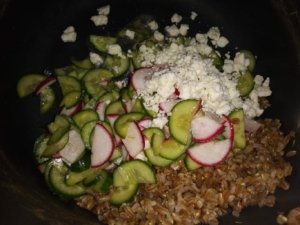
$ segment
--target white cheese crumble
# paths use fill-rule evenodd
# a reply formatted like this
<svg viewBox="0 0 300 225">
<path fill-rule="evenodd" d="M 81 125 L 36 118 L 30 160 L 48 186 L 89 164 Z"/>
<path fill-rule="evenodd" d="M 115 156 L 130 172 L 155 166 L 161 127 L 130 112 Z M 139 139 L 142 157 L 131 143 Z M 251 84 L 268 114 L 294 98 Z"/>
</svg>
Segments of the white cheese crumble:
<svg viewBox="0 0 300 225">
<path fill-rule="evenodd" d="M 77 34 L 74 27 L 72 26 L 68 26 L 63 32 L 63 34 L 61 36 L 62 41 L 65 42 L 75 42 L 77 37 Z"/>
<path fill-rule="evenodd" d="M 198 15 L 196 12 L 192 11 L 190 17 L 191 20 L 195 20 Z"/>
<path fill-rule="evenodd" d="M 174 37 L 178 36 L 180 32 L 178 28 L 174 23 L 172 26 L 167 26 L 165 27 L 165 31 L 167 32 L 169 36 Z"/>
<path fill-rule="evenodd" d="M 164 35 L 158 31 L 156 30 L 153 35 L 155 40 L 159 41 L 163 41 L 164 39 Z"/>
<path fill-rule="evenodd" d="M 120 45 L 118 44 L 111 44 L 107 46 L 107 50 L 108 54 L 112 55 L 116 55 L 120 57 L 124 57 L 122 53 L 122 50 Z"/>
<path fill-rule="evenodd" d="M 148 27 L 152 30 L 154 31 L 158 29 L 158 25 L 156 21 L 152 20 L 154 21 L 150 21 L 148 24 Z"/>
<path fill-rule="evenodd" d="M 90 60 L 92 63 L 93 64 L 97 66 L 101 66 L 99 65 L 103 64 L 103 59 L 99 54 L 92 52 L 90 52 L 89 55 Z"/>
<path fill-rule="evenodd" d="M 213 49 L 205 43 L 207 43 L 207 37 L 219 39 L 220 37 L 214 28 L 209 34 L 197 34 L 196 39 L 192 39 L 188 46 L 180 45 L 173 43 L 159 51 L 155 51 L 151 48 L 144 45 L 140 47 L 140 56 L 141 66 L 164 65 L 169 66 L 155 72 L 145 80 L 145 89 L 136 91 L 138 96 L 144 99 L 145 105 L 148 109 L 159 113 L 159 103 L 168 101 L 168 98 L 174 94 L 176 89 L 179 93 L 179 99 L 201 99 L 203 110 L 222 115 L 227 115 L 233 110 L 237 108 L 243 108 L 245 112 L 246 117 L 252 118 L 260 115 L 263 111 L 259 106 L 258 98 L 269 96 L 271 93 L 269 86 L 269 78 L 263 81 L 260 75 L 255 77 L 255 87 L 249 96 L 245 99 L 241 98 L 240 94 L 236 87 L 239 74 L 237 71 L 244 71 L 249 63 L 245 58 L 243 53 L 237 53 L 233 60 L 225 59 L 225 66 L 230 65 L 232 69 L 221 72 L 213 65 L 212 59 L 202 57 L 204 49 Z M 159 116 L 152 126 L 162 127 L 165 120 L 165 116 Z M 210 51 L 206 50 L 206 53 Z"/>
<path fill-rule="evenodd" d="M 132 40 L 132 38 L 133 40 L 135 36 L 135 32 L 128 29 L 126 29 L 125 34 L 128 38 Z"/>
<path fill-rule="evenodd" d="M 152 127 L 159 127 L 157 128 L 163 129 L 163 128 L 168 122 L 168 118 L 166 116 L 162 115 L 158 115 L 157 117 L 152 120 L 151 128 Z"/>
<path fill-rule="evenodd" d="M 177 23 L 176 24 L 180 22 L 181 22 L 182 18 L 182 16 L 176 13 L 174 13 L 171 18 L 171 22 L 173 23 Z"/>
<path fill-rule="evenodd" d="M 106 5 L 106 6 L 101 7 L 97 9 L 99 15 L 103 15 L 108 16 L 110 12 L 110 5 Z"/>
<path fill-rule="evenodd" d="M 186 36 L 189 29 L 189 25 L 187 24 L 181 24 L 179 29 L 179 33 L 183 36 Z"/>
<path fill-rule="evenodd" d="M 108 21 L 108 17 L 105 15 L 94 15 L 96 16 L 92 16 L 91 19 L 91 20 L 94 22 L 95 26 L 100 26 L 107 25 Z"/>
</svg>

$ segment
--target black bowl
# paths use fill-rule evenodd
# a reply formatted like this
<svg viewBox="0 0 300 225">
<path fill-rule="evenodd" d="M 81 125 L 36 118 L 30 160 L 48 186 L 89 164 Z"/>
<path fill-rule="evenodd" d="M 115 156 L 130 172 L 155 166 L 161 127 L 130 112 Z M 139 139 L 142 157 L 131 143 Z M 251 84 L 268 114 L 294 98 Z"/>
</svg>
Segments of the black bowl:
<svg viewBox="0 0 300 225">
<path fill-rule="evenodd" d="M 0 224 L 73 224 L 99 224 L 92 214 L 75 206 L 74 204 L 61 201 L 50 193 L 37 170 L 32 155 L 32 148 L 35 138 L 43 131 L 44 127 L 53 117 L 53 112 L 44 117 L 39 115 L 37 99 L 30 97 L 23 100 L 18 99 L 15 89 L 17 80 L 25 73 L 39 72 L 68 64 L 71 56 L 82 57 L 88 54 L 87 43 L 87 38 L 90 33 L 103 34 L 114 33 L 117 29 L 123 26 L 136 16 L 142 13 L 152 14 L 157 20 L 167 25 L 172 14 L 176 12 L 188 18 L 192 10 L 199 13 L 197 23 L 186 20 L 191 26 L 191 33 L 198 31 L 206 32 L 210 26 L 217 26 L 221 28 L 222 32 L 230 41 L 228 49 L 234 51 L 236 47 L 253 51 L 258 56 L 256 72 L 271 77 L 271 88 L 274 94 L 269 98 L 273 106 L 264 113 L 264 117 L 279 118 L 283 123 L 283 131 L 297 130 L 300 107 L 300 27 L 297 6 L 293 1 L 253 1 L 179 0 L 168 1 L 126 0 L 121 1 L 77 0 L 28 1 L 12 0 L 6 2 L 6 8 L 2 10 L 0 44 L 1 49 L 0 102 L 0 191 L 1 195 Z M 293 173 L 288 179 L 291 185 L 290 190 L 286 191 L 276 190 L 277 202 L 274 208 L 264 208 L 251 207 L 242 212 L 239 218 L 228 215 L 221 218 L 221 224 L 233 224 L 238 221 L 244 224 L 262 224 L 267 225 L 276 224 L 276 217 L 279 212 L 287 212 L 292 208 L 300 205 L 300 153 L 290 159 L 294 169 Z M 96 8 L 108 3 L 112 5 L 112 10 L 109 20 L 109 25 L 104 29 L 95 28 L 88 18 L 96 13 Z M 68 44 L 61 42 L 60 37 L 63 30 L 70 25 L 74 25 L 78 33 L 78 39 L 76 43 Z M 296 144 L 292 147 L 298 151 L 300 136 L 296 135 Z"/>
</svg>

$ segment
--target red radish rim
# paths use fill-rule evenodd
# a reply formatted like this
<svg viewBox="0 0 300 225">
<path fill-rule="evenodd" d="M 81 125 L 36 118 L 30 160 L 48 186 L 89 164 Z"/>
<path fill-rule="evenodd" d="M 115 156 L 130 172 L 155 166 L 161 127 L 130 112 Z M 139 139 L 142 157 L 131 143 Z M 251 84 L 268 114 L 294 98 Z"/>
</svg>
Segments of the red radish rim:
<svg viewBox="0 0 300 225">
<path fill-rule="evenodd" d="M 197 143 L 204 143 L 209 142 L 215 138 L 220 134 L 221 134 L 225 127 L 225 125 L 221 124 L 219 128 L 211 135 L 204 138 L 197 138 L 193 137 L 193 140 Z"/>
<path fill-rule="evenodd" d="M 108 137 L 108 138 L 111 142 L 111 149 L 109 153 L 105 159 L 102 159 L 102 161 L 100 161 L 100 163 L 93 164 L 92 162 L 91 166 L 92 168 L 99 167 L 106 163 L 109 160 L 113 153 L 113 149 L 115 148 L 113 138 L 109 131 L 100 123 L 97 123 L 95 128 L 95 130 L 97 126 L 101 127 L 101 129 L 103 129 Z M 92 149 L 92 153 L 91 158 L 93 158 L 93 146 Z"/>
<path fill-rule="evenodd" d="M 107 105 L 105 101 L 101 101 L 97 103 L 96 107 L 96 111 L 98 115 L 100 120 L 104 120 L 105 114 L 105 109 Z M 101 109 L 102 111 L 99 110 Z"/>
<path fill-rule="evenodd" d="M 141 139 L 140 142 L 141 140 L 140 144 L 141 142 L 141 148 L 140 148 L 138 153 L 136 153 L 136 155 L 132 155 L 132 153 L 128 148 L 127 146 L 126 148 L 126 143 L 124 142 L 126 139 L 127 138 L 123 139 L 122 138 L 123 145 L 124 143 L 125 148 L 127 151 L 129 155 L 132 159 L 135 159 L 133 158 L 142 151 L 144 150 L 145 145 L 144 136 L 142 132 L 137 123 L 138 122 L 129 122 L 135 125 L 135 129 L 139 132 L 139 135 Z M 135 138 L 138 138 L 136 135 Z"/>
<path fill-rule="evenodd" d="M 68 116 L 72 116 L 74 115 L 82 109 L 83 103 L 81 100 L 80 102 L 79 102 L 74 106 L 69 109 L 67 109 L 64 107 L 61 109 L 60 114 L 62 114 Z"/>
<path fill-rule="evenodd" d="M 52 76 L 53 77 L 49 77 L 39 83 L 35 89 L 35 91 L 34 91 L 36 95 L 39 95 L 42 91 L 45 88 L 51 85 L 56 82 L 56 78 Z"/>
</svg>

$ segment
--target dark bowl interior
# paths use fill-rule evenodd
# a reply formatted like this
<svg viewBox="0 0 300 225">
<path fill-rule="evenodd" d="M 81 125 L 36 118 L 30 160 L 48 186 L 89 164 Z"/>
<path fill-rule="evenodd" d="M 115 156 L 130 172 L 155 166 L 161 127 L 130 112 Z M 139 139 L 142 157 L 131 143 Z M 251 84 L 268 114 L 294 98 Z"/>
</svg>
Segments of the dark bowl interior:
<svg viewBox="0 0 300 225">
<path fill-rule="evenodd" d="M 1 104 L 0 117 L 0 197 L 0 224 L 60 224 L 98 224 L 96 217 L 84 210 L 80 209 L 71 203 L 66 203 L 53 196 L 47 188 L 36 168 L 32 155 L 32 148 L 35 138 L 41 133 L 48 122 L 53 119 L 55 109 L 45 116 L 40 116 L 38 109 L 38 100 L 32 96 L 22 100 L 18 99 L 15 89 L 18 78 L 26 73 L 49 71 L 55 67 L 68 65 L 71 56 L 82 57 L 88 55 L 87 40 L 88 34 L 112 34 L 136 16 L 142 13 L 151 13 L 161 24 L 169 24 L 171 15 L 176 12 L 184 16 L 184 21 L 190 24 L 192 34 L 198 31 L 205 32 L 212 26 L 221 27 L 222 33 L 231 41 L 226 51 L 238 49 L 249 49 L 258 56 L 256 73 L 270 77 L 273 94 L 270 98 L 273 107 L 265 111 L 264 117 L 279 118 L 283 123 L 283 131 L 296 130 L 300 114 L 300 67 L 299 28 L 293 19 L 294 6 L 290 4 L 290 8 L 283 8 L 282 1 L 239 1 L 195 0 L 158 1 L 125 0 L 121 1 L 77 0 L 29 1 L 11 0 L 7 6 L 1 21 L 0 47 L 1 53 L 0 100 Z M 238 221 L 244 224 L 262 224 L 267 225 L 276 224 L 276 217 L 279 212 L 286 212 L 292 208 L 300 205 L 300 153 L 289 159 L 294 167 L 293 174 L 288 179 L 291 185 L 290 190 L 286 191 L 276 190 L 277 202 L 274 208 L 262 207 L 251 207 L 242 212 L 239 218 L 228 215 L 221 218 L 221 224 L 233 224 Z M 96 14 L 96 7 L 111 3 L 112 9 L 109 19 L 109 25 L 104 28 L 96 28 L 89 19 L 92 15 Z M 63 43 L 60 38 L 62 32 L 68 25 L 74 25 L 79 34 L 76 43 Z M 189 21 L 190 10 L 196 11 L 199 15 L 196 21 Z M 297 135 L 295 145 L 291 148 L 299 150 L 299 135 Z"/>
</svg>

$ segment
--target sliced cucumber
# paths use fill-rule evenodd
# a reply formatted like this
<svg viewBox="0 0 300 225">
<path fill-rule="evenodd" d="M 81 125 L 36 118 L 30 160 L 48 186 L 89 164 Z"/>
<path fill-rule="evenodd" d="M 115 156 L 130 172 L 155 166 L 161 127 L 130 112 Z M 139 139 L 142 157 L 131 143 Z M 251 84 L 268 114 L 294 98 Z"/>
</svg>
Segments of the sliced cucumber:
<svg viewBox="0 0 300 225">
<path fill-rule="evenodd" d="M 48 125 L 48 129 L 51 134 L 55 133 L 57 130 L 58 129 L 62 127 L 69 127 L 70 125 L 70 123 L 68 117 L 61 115 L 57 115 L 55 118 L 54 122 L 52 122 Z"/>
<path fill-rule="evenodd" d="M 244 123 L 244 112 L 241 108 L 230 113 L 229 118 L 233 125 L 234 135 L 234 140 L 233 140 L 235 149 L 236 148 L 243 149 L 246 147 L 245 126 Z"/>
<path fill-rule="evenodd" d="M 92 69 L 94 66 L 90 60 L 89 58 L 81 59 L 83 60 L 78 60 L 74 58 L 71 59 L 72 64 L 73 64 L 77 67 L 85 69 Z"/>
<path fill-rule="evenodd" d="M 117 38 L 113 37 L 104 36 L 90 35 L 89 40 L 92 45 L 99 51 L 104 53 L 107 52 L 107 46 L 112 44 L 116 44 L 117 42 Z"/>
<path fill-rule="evenodd" d="M 82 80 L 82 79 L 89 70 L 87 69 L 79 68 L 75 67 L 74 70 L 72 70 L 66 74 L 68 75 L 66 76 L 70 76 L 76 78 L 78 80 Z"/>
<path fill-rule="evenodd" d="M 85 124 L 91 121 L 98 121 L 99 119 L 99 117 L 97 113 L 93 110 L 89 109 L 86 109 L 79 112 L 73 116 L 73 119 L 78 127 L 81 129 Z"/>
<path fill-rule="evenodd" d="M 49 139 L 47 144 L 50 145 L 57 143 L 69 130 L 70 129 L 70 125 L 66 125 L 68 126 L 62 126 L 56 129 L 54 133 L 53 132 Z"/>
<path fill-rule="evenodd" d="M 46 87 L 44 88 L 43 88 L 40 94 L 40 113 L 43 114 L 47 112 L 53 107 L 55 100 L 55 94 L 52 88 L 50 87 Z"/>
<path fill-rule="evenodd" d="M 184 163 L 186 167 L 189 171 L 195 170 L 201 167 L 201 165 L 200 165 L 193 160 L 187 155 L 186 155 L 184 159 Z"/>
<path fill-rule="evenodd" d="M 153 151 L 155 155 L 159 155 L 161 150 L 162 150 L 162 145 L 165 139 L 165 137 L 163 131 L 161 131 L 161 132 L 153 134 L 152 138 L 151 139 L 151 145 L 153 149 Z"/>
<path fill-rule="evenodd" d="M 109 200 L 112 205 L 120 206 L 123 202 L 124 203 L 132 201 L 134 198 L 134 197 L 138 191 L 139 184 L 136 182 L 137 183 L 133 183 L 126 185 L 128 186 L 116 187 L 115 187 L 113 191 L 110 195 L 110 200 Z"/>
<path fill-rule="evenodd" d="M 45 150 L 42 154 L 43 157 L 49 157 L 60 151 L 60 150 L 64 148 L 64 146 L 68 143 L 69 137 L 68 132 L 66 133 L 55 143 L 49 145 L 48 143 L 46 150 L 45 148 Z"/>
<path fill-rule="evenodd" d="M 73 172 L 81 172 L 90 168 L 91 162 L 91 155 L 90 151 L 85 151 L 85 154 L 76 162 L 72 164 L 71 163 L 70 170 Z"/>
<path fill-rule="evenodd" d="M 142 100 L 137 98 L 134 102 L 134 104 L 131 110 L 131 112 L 137 112 L 145 114 L 147 113 L 143 105 Z"/>
<path fill-rule="evenodd" d="M 81 135 L 86 148 L 89 149 L 91 149 L 91 144 L 90 139 L 91 141 L 91 136 L 96 125 L 97 121 L 91 121 L 84 124 L 84 125 L 81 130 Z"/>
<path fill-rule="evenodd" d="M 76 79 L 76 78 L 69 76 L 58 76 L 57 78 L 61 88 L 62 92 L 62 93 L 64 96 L 70 92 L 73 91 L 81 91 L 81 86 L 79 80 Z"/>
<path fill-rule="evenodd" d="M 145 162 L 141 160 L 132 160 L 123 163 L 117 168 L 116 169 L 113 174 L 113 185 L 116 187 L 125 186 L 129 184 L 137 182 L 140 183 L 156 183 L 156 177 L 154 169 Z"/>
<path fill-rule="evenodd" d="M 60 106 L 64 106 L 68 109 L 76 105 L 81 99 L 81 95 L 82 95 L 81 91 L 72 91 L 68 93 L 63 97 L 63 98 L 60 104 Z"/>
<path fill-rule="evenodd" d="M 105 115 L 117 114 L 118 115 L 125 114 L 126 112 L 124 108 L 123 104 L 121 100 L 116 101 L 112 102 L 106 107 L 105 111 Z"/>
<path fill-rule="evenodd" d="M 144 151 L 147 158 L 152 165 L 162 167 L 166 167 L 170 165 L 174 162 L 173 160 L 169 160 L 158 155 L 155 155 L 153 149 L 151 148 L 147 148 L 149 149 L 145 149 Z"/>
<path fill-rule="evenodd" d="M 124 73 L 128 71 L 130 65 L 128 57 L 124 56 L 126 55 L 124 54 L 123 53 L 124 57 L 114 56 L 108 55 L 105 59 L 103 65 L 106 68 L 111 71 L 114 75 L 116 77 L 123 75 Z"/>
<path fill-rule="evenodd" d="M 66 176 L 68 172 L 68 170 L 66 166 L 62 164 L 54 164 L 51 168 L 49 172 L 49 181 L 55 192 L 59 195 L 66 198 L 72 198 L 77 197 L 82 195 L 86 192 L 84 187 L 81 185 L 77 184 L 72 186 L 68 186 L 65 181 Z"/>
<path fill-rule="evenodd" d="M 187 147 L 178 142 L 174 139 L 173 138 L 169 138 L 164 141 L 163 142 L 160 146 L 156 146 L 154 147 L 159 148 L 154 152 L 159 152 L 159 155 L 164 158 L 171 160 L 175 160 L 179 158 L 185 151 Z M 155 136 L 152 138 L 155 138 L 156 134 Z"/>
<path fill-rule="evenodd" d="M 122 151 L 118 146 L 114 151 L 111 157 L 110 156 L 110 161 L 113 161 L 120 158 L 121 156 L 122 158 Z"/>
<path fill-rule="evenodd" d="M 125 138 L 127 133 L 128 125 L 129 122 L 137 121 L 141 120 L 144 116 L 144 114 L 140 113 L 127 113 L 122 115 L 116 120 L 114 125 L 114 129 L 118 135 L 122 138 Z"/>
<path fill-rule="evenodd" d="M 109 190 L 112 184 L 112 178 L 111 174 L 110 174 L 104 170 L 103 171 L 99 176 L 98 175 L 92 183 L 96 182 L 95 183 L 94 185 L 93 183 L 91 187 L 90 185 L 90 189 L 97 192 L 105 193 L 109 192 Z"/>
<path fill-rule="evenodd" d="M 97 176 L 101 174 L 103 169 L 99 167 L 97 168 L 90 168 L 81 172 L 69 172 L 66 176 L 66 184 L 71 186 L 76 184 L 82 181 L 87 179 L 86 183 L 89 183 L 92 178 L 94 180 L 96 177 Z"/>
<path fill-rule="evenodd" d="M 239 92 L 242 97 L 247 96 L 253 90 L 255 82 L 254 81 L 253 75 L 248 71 L 246 71 L 242 74 L 241 74 L 239 78 L 238 77 L 237 88 Z"/>
<path fill-rule="evenodd" d="M 33 153 L 36 160 L 39 164 L 43 163 L 49 160 L 49 158 L 47 157 L 42 157 L 43 152 L 45 151 L 47 147 L 47 143 L 49 139 L 49 136 L 44 134 L 41 135 L 41 136 L 37 138 L 34 145 L 34 149 Z"/>
<path fill-rule="evenodd" d="M 37 74 L 29 74 L 24 76 L 18 81 L 17 86 L 17 92 L 20 98 L 22 98 L 34 92 L 39 83 L 46 79 L 46 77 L 45 75 Z"/>
<path fill-rule="evenodd" d="M 90 71 L 84 76 L 83 80 L 84 86 L 87 92 L 92 96 L 101 96 L 105 91 L 104 85 L 101 84 L 105 81 L 111 80 L 111 77 L 112 79 L 114 75 L 108 70 L 101 68 L 98 69 L 95 69 Z"/>
<path fill-rule="evenodd" d="M 172 113 L 169 119 L 169 124 L 170 134 L 178 141 L 182 144 L 187 145 L 191 142 L 191 122 L 195 113 L 199 110 L 200 104 L 198 100 L 195 100 L 191 99 L 189 100 L 185 100 L 178 103 L 174 106 L 171 112 L 173 112 Z"/>
</svg>

